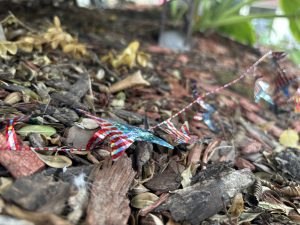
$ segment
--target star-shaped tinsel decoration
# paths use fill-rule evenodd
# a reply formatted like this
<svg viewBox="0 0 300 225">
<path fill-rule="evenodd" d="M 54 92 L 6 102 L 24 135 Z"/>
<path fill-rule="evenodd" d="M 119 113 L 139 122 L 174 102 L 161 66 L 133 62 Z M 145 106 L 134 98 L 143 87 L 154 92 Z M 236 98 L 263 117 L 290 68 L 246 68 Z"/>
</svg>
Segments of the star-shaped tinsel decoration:
<svg viewBox="0 0 300 225">
<path fill-rule="evenodd" d="M 125 153 L 125 150 L 129 147 L 136 141 L 142 141 L 154 143 L 165 147 L 173 149 L 174 147 L 162 139 L 157 137 L 153 134 L 146 130 L 141 128 L 117 122 L 110 119 L 105 119 L 97 117 L 83 110 L 77 110 L 82 113 L 86 116 L 97 121 L 101 129 L 97 131 L 89 141 L 87 145 L 87 149 L 90 150 L 105 140 L 109 140 L 112 152 L 111 153 L 112 159 L 115 160 Z"/>
</svg>

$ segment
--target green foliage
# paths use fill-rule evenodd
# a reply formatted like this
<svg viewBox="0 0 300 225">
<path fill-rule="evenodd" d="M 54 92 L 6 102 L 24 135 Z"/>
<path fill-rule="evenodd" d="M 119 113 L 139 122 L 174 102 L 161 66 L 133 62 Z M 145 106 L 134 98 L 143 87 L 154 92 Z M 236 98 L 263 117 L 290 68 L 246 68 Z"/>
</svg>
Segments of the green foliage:
<svg viewBox="0 0 300 225">
<path fill-rule="evenodd" d="M 300 65 L 300 49 L 294 48 L 293 48 L 288 51 L 289 55 L 289 57 L 295 64 Z"/>
<path fill-rule="evenodd" d="M 233 0 L 195 0 L 195 8 L 193 24 L 193 31 L 201 31 L 214 30 L 225 34 L 240 42 L 251 45 L 255 44 L 256 38 L 255 30 L 251 22 L 254 19 L 263 18 L 272 19 L 276 17 L 288 17 L 290 21 L 290 26 L 293 33 L 297 40 L 300 42 L 300 0 L 280 0 L 281 7 L 285 13 L 284 15 L 278 15 L 274 13 L 264 13 L 244 15 L 239 14 L 241 9 L 245 6 L 251 6 L 251 4 L 262 0 L 239 0 L 241 1 Z M 176 0 L 171 1 L 171 14 L 173 19 L 180 20 L 187 11 L 187 7 L 181 7 Z M 198 12 L 200 7 L 200 13 Z"/>
<path fill-rule="evenodd" d="M 290 28 L 293 35 L 298 42 L 300 42 L 300 1 L 298 0 L 280 0 L 280 6 L 284 13 L 287 14 L 292 14 L 296 15 L 290 18 L 289 19 Z"/>
<path fill-rule="evenodd" d="M 237 23 L 237 24 L 229 26 L 230 25 L 224 26 L 222 26 L 218 28 L 219 31 L 228 35 L 229 36 L 233 37 L 236 41 L 247 44 L 252 45 L 255 43 L 256 39 L 255 30 L 251 23 L 252 22 L 247 21 L 245 22 Z"/>
<path fill-rule="evenodd" d="M 246 44 L 253 45 L 256 39 L 255 30 L 252 24 L 251 25 L 251 20 L 255 18 L 272 18 L 276 16 L 276 14 L 251 14 L 246 16 L 238 14 L 243 6 L 249 6 L 253 3 L 260 0 L 242 0 L 238 3 L 234 0 L 198 0 L 199 4 L 202 3 L 202 15 L 200 15 L 197 21 L 199 22 L 195 23 L 194 30 L 204 30 L 213 29 L 222 33 L 224 33 L 238 41 Z"/>
</svg>

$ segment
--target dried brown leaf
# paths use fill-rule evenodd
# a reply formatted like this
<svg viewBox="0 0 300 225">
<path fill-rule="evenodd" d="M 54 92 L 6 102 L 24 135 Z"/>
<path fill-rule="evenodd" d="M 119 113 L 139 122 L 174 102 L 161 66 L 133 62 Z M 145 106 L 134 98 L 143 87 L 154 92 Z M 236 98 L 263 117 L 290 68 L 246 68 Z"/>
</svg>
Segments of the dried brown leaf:
<svg viewBox="0 0 300 225">
<path fill-rule="evenodd" d="M 135 208 L 141 209 L 146 207 L 152 204 L 159 199 L 155 194 L 148 192 L 143 193 L 139 194 L 134 197 L 133 198 L 130 203 L 132 207 L 133 206 Z"/>
<path fill-rule="evenodd" d="M 231 206 L 229 210 L 229 213 L 234 217 L 239 217 L 244 210 L 244 204 L 243 195 L 241 193 L 237 193 L 239 194 L 236 194 L 234 198 Z"/>
</svg>

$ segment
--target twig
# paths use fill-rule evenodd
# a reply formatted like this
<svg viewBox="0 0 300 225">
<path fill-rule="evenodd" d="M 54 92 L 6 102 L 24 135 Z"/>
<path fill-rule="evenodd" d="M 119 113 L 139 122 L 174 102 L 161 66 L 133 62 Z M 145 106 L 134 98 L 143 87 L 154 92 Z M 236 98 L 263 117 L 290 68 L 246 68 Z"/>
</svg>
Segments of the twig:
<svg viewBox="0 0 300 225">
<path fill-rule="evenodd" d="M 161 14 L 160 29 L 160 35 L 161 37 L 165 29 L 167 17 L 167 0 L 164 0 L 163 3 L 163 10 Z"/>
<path fill-rule="evenodd" d="M 139 215 L 141 216 L 145 216 L 156 208 L 168 199 L 169 195 L 169 193 L 163 193 L 159 198 L 159 199 L 152 204 L 140 210 Z"/>
</svg>

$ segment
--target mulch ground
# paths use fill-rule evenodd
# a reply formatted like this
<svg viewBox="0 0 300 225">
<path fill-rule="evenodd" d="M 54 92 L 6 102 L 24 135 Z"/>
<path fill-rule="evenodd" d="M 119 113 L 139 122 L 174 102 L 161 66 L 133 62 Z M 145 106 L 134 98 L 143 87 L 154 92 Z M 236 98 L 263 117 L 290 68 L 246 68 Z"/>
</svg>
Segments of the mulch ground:
<svg viewBox="0 0 300 225">
<path fill-rule="evenodd" d="M 0 145 L 0 196 L 0 224 L 119 224 L 169 224 L 299 224 L 299 182 L 300 156 L 298 143 L 300 130 L 299 115 L 294 111 L 296 95 L 298 68 L 286 58 L 279 61 L 280 67 L 292 82 L 288 87 L 290 96 L 286 97 L 282 91 L 276 91 L 276 79 L 278 75 L 278 66 L 270 56 L 243 79 L 231 86 L 203 100 L 215 109 L 208 120 L 217 129 L 212 129 L 204 119 L 195 120 L 195 114 L 204 115 L 205 109 L 195 105 L 173 120 L 178 130 L 183 122 L 188 122 L 192 142 L 181 143 L 163 129 L 154 129 L 153 134 L 174 146 L 173 150 L 151 142 L 135 141 L 118 160 L 112 161 L 112 148 L 107 139 L 85 151 L 93 135 L 103 129 L 102 124 L 90 115 L 119 123 L 147 129 L 165 120 L 195 100 L 195 95 L 202 95 L 224 85 L 240 76 L 270 49 L 255 49 L 216 34 L 195 33 L 190 51 L 179 53 L 157 46 L 159 26 L 159 13 L 158 9 L 90 10 L 72 7 L 34 6 L 1 2 L 0 14 L 6 42 L 0 41 Z M 254 86 L 257 76 L 269 83 L 274 106 L 262 100 L 256 104 L 254 100 Z M 27 151 L 7 151 L 14 143 Z M 140 48 L 125 50 L 133 42 Z M 67 151 L 56 151 L 60 148 L 70 149 Z M 123 133 L 132 128 L 125 126 Z M 46 147 L 53 151 L 40 151 Z M 91 113 L 85 115 L 81 110 Z M 7 141 L 7 135 L 13 139 Z"/>
</svg>

